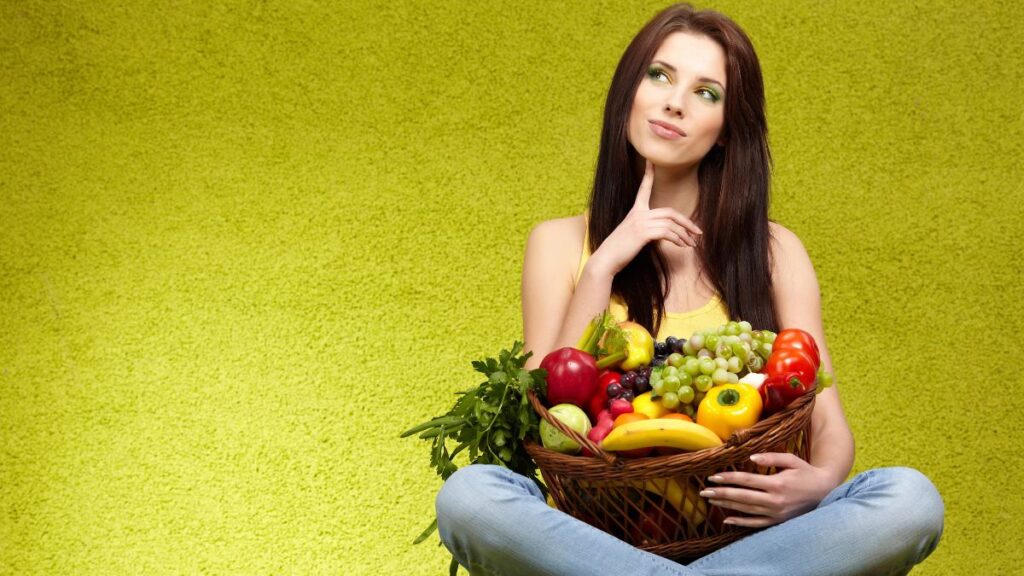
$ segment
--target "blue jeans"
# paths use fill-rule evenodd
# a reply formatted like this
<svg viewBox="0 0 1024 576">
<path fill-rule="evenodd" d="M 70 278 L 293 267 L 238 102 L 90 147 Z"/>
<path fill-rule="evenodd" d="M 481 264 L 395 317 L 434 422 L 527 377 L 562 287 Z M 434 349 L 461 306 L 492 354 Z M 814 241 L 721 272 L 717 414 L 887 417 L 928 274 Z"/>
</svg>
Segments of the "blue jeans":
<svg viewBox="0 0 1024 576">
<path fill-rule="evenodd" d="M 745 537 L 686 566 L 639 549 L 547 505 L 535 483 L 525 477 L 494 465 L 471 465 L 457 471 L 443 486 L 436 499 L 439 537 L 462 566 L 475 576 L 488 574 L 516 576 L 531 574 L 568 575 L 783 575 L 905 574 L 934 550 L 942 533 L 944 508 L 941 497 L 926 476 L 910 468 L 882 468 L 861 473 L 828 494 L 815 510 Z"/>
</svg>

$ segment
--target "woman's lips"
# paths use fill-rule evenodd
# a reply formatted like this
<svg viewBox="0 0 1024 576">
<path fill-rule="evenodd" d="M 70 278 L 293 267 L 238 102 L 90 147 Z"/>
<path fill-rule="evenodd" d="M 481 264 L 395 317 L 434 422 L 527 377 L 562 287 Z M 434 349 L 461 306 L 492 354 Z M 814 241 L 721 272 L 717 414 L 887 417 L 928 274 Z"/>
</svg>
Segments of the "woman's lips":
<svg viewBox="0 0 1024 576">
<path fill-rule="evenodd" d="M 674 128 L 666 124 L 655 121 L 650 121 L 649 124 L 653 132 L 657 135 L 668 140 L 675 140 L 680 139 L 684 136 Z"/>
</svg>

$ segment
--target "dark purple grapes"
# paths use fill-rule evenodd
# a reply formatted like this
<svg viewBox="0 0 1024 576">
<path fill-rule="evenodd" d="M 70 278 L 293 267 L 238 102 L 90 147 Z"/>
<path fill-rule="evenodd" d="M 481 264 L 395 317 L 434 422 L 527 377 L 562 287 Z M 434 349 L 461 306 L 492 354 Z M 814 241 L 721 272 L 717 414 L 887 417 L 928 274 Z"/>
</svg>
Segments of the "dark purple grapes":
<svg viewBox="0 0 1024 576">
<path fill-rule="evenodd" d="M 606 390 L 608 398 L 619 398 L 622 394 L 624 390 L 621 384 L 616 382 L 613 382 L 607 386 Z"/>
<path fill-rule="evenodd" d="M 649 380 L 646 378 L 642 378 L 638 377 L 634 389 L 636 394 L 641 394 L 646 392 L 650 389 Z"/>
<path fill-rule="evenodd" d="M 666 357 L 655 357 L 652 361 L 652 365 L 655 366 L 661 366 L 665 364 L 666 362 Z"/>
<path fill-rule="evenodd" d="M 671 352 L 678 353 L 682 353 L 685 342 L 686 344 L 686 339 L 681 338 L 676 340 L 675 347 L 674 345 Z"/>
<path fill-rule="evenodd" d="M 651 374 L 651 366 L 641 368 L 636 371 L 638 378 L 641 377 L 645 380 L 648 380 Z"/>
<path fill-rule="evenodd" d="M 633 401 L 635 397 L 635 394 L 633 390 L 625 390 L 620 397 L 620 398 L 629 402 Z"/>
<path fill-rule="evenodd" d="M 656 342 L 654 346 L 654 353 L 656 357 L 668 356 L 668 346 L 666 342 Z"/>
<path fill-rule="evenodd" d="M 635 384 L 637 376 L 637 373 L 634 371 L 630 371 L 623 374 L 620 380 L 620 383 L 625 390 L 631 390 L 635 388 Z"/>
<path fill-rule="evenodd" d="M 678 342 L 677 338 L 673 336 L 668 336 L 665 341 L 666 347 L 669 353 L 675 350 Z"/>
</svg>

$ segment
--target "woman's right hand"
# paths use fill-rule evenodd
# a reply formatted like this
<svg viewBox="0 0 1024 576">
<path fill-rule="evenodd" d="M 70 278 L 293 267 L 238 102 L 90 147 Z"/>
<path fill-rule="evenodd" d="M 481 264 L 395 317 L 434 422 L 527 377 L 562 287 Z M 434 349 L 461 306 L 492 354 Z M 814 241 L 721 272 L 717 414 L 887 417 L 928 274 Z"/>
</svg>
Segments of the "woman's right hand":
<svg viewBox="0 0 1024 576">
<path fill-rule="evenodd" d="M 691 220 L 673 208 L 650 209 L 650 199 L 653 186 L 654 166 L 650 160 L 646 160 L 645 173 L 639 188 L 634 205 L 623 220 L 602 243 L 588 262 L 601 266 L 613 276 L 623 269 L 641 250 L 644 246 L 653 241 L 664 240 L 681 247 L 695 247 L 702 232 Z"/>
</svg>

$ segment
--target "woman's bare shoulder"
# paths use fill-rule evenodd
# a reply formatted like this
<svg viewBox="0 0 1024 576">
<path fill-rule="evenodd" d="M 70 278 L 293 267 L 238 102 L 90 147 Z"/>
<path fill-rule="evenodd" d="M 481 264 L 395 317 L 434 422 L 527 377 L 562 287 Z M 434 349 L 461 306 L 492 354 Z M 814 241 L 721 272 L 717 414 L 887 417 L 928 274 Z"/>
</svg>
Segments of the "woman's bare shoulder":
<svg viewBox="0 0 1024 576">
<path fill-rule="evenodd" d="M 773 283 L 779 293 L 788 293 L 802 286 L 818 286 L 815 271 L 809 256 L 801 240 L 794 232 L 775 222 L 769 222 L 770 238 L 770 264 Z"/>
<path fill-rule="evenodd" d="M 568 272 L 570 281 L 575 277 L 576 267 L 582 256 L 583 246 L 586 230 L 586 221 L 583 215 L 553 219 L 540 222 L 531 230 L 527 243 L 526 256 L 528 263 L 532 261 L 541 265 L 546 274 Z"/>
<path fill-rule="evenodd" d="M 527 245 L 543 248 L 545 252 L 556 252 L 567 257 L 574 253 L 579 258 L 583 251 L 583 241 L 587 232 L 587 221 L 582 214 L 578 216 L 570 216 L 563 218 L 556 218 L 538 223 L 530 233 Z"/>
<path fill-rule="evenodd" d="M 792 258 L 806 258 L 806 251 L 799 237 L 792 231 L 777 222 L 771 221 L 769 223 L 770 242 L 769 244 L 772 260 L 781 264 Z"/>
<path fill-rule="evenodd" d="M 769 221 L 769 231 L 773 241 L 785 244 L 790 243 L 794 240 L 799 241 L 799 240 L 795 233 L 776 221 Z"/>
<path fill-rule="evenodd" d="M 531 233 L 531 237 L 537 236 L 544 240 L 564 245 L 575 243 L 582 245 L 586 229 L 586 220 L 583 214 L 575 216 L 566 217 L 542 221 L 536 225 Z"/>
</svg>

